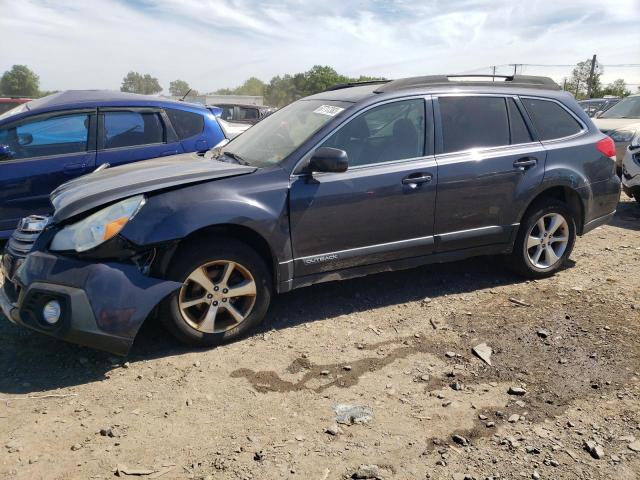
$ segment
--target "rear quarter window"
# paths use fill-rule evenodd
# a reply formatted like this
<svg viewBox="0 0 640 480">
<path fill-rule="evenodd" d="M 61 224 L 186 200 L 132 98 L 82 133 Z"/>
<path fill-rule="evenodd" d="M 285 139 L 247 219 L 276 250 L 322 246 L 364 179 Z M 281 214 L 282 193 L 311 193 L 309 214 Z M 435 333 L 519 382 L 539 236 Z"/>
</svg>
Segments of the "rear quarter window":
<svg viewBox="0 0 640 480">
<path fill-rule="evenodd" d="M 180 140 L 195 136 L 203 132 L 204 126 L 204 120 L 203 116 L 197 113 L 175 109 L 165 109 L 170 121 L 174 128 Z"/>
<path fill-rule="evenodd" d="M 567 137 L 577 134 L 582 130 L 582 125 L 566 110 L 556 102 L 541 99 L 521 98 L 522 102 L 530 116 L 541 140 L 550 140 Z"/>
</svg>

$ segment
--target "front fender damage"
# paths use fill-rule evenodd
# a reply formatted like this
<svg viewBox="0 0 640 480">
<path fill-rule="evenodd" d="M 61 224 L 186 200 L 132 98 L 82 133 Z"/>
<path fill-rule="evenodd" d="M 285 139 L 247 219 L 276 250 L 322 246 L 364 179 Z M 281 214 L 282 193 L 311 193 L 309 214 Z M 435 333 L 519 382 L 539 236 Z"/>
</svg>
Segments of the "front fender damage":
<svg viewBox="0 0 640 480">
<path fill-rule="evenodd" d="M 142 324 L 154 308 L 167 296 L 181 287 L 182 283 L 145 276 L 135 265 L 120 263 L 93 263 L 43 252 L 34 252 L 28 256 L 16 274 L 16 279 L 25 291 L 20 296 L 20 311 L 19 322 L 28 327 L 61 339 L 122 355 L 127 354 Z M 48 297 L 46 295 L 61 296 L 69 309 L 60 326 L 52 329 L 44 327 L 38 320 L 38 312 L 29 310 L 32 305 L 38 305 L 34 298 Z"/>
</svg>

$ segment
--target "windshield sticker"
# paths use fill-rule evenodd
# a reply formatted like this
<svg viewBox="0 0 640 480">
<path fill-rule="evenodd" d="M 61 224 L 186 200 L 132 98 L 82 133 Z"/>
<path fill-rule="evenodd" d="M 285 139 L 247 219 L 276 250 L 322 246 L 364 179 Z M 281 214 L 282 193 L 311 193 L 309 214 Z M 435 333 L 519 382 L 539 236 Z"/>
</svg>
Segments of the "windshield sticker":
<svg viewBox="0 0 640 480">
<path fill-rule="evenodd" d="M 321 105 L 321 106 L 314 110 L 313 113 L 317 113 L 319 114 L 331 116 L 335 116 L 344 110 L 344 108 L 328 105 Z"/>
</svg>

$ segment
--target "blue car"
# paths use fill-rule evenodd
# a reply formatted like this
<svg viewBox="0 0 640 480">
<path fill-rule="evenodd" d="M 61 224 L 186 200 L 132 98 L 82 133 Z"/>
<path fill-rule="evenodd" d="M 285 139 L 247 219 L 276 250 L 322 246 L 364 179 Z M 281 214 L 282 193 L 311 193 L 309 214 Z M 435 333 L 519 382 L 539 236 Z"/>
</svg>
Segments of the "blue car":
<svg viewBox="0 0 640 480">
<path fill-rule="evenodd" d="M 205 107 L 148 96 L 126 93 L 94 90 L 90 91 L 65 91 L 26 103 L 0 116 L 0 239 L 8 238 L 21 218 L 33 214 L 48 214 L 53 210 L 48 196 L 55 188 L 71 179 L 91 172 L 104 163 L 113 166 L 163 156 L 209 150 L 225 139 L 225 135 L 213 113 Z"/>
</svg>

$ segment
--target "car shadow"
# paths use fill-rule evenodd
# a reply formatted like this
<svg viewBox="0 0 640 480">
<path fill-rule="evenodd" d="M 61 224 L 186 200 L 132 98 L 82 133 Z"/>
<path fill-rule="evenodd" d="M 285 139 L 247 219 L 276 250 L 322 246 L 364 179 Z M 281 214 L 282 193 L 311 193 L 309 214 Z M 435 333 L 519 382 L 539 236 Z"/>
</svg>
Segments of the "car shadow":
<svg viewBox="0 0 640 480">
<path fill-rule="evenodd" d="M 623 194 L 621 194 L 621 200 L 618 204 L 617 210 L 615 216 L 608 224 L 617 227 L 636 231 L 640 231 L 640 203 L 631 199 L 629 199 Z"/>
<path fill-rule="evenodd" d="M 265 321 L 251 336 L 256 337 L 272 330 L 280 330 L 308 323 L 383 307 L 453 294 L 465 293 L 525 281 L 502 267 L 498 258 L 479 257 L 473 259 L 445 264 L 436 264 L 403 271 L 382 273 L 345 281 L 319 284 L 293 291 L 275 298 Z M 0 351 L 0 367 L 4 373 L 0 378 L 0 392 L 7 394 L 34 394 L 87 383 L 108 380 L 110 370 L 121 368 L 125 361 L 131 364 L 156 358 L 169 357 L 203 350 L 182 347 L 164 330 L 157 318 L 150 318 L 144 324 L 129 355 L 125 359 L 88 348 L 67 343 L 11 324 L 5 320 L 0 321 L 0 341 L 4 347 Z M 572 268 L 572 261 L 566 268 Z"/>
</svg>

